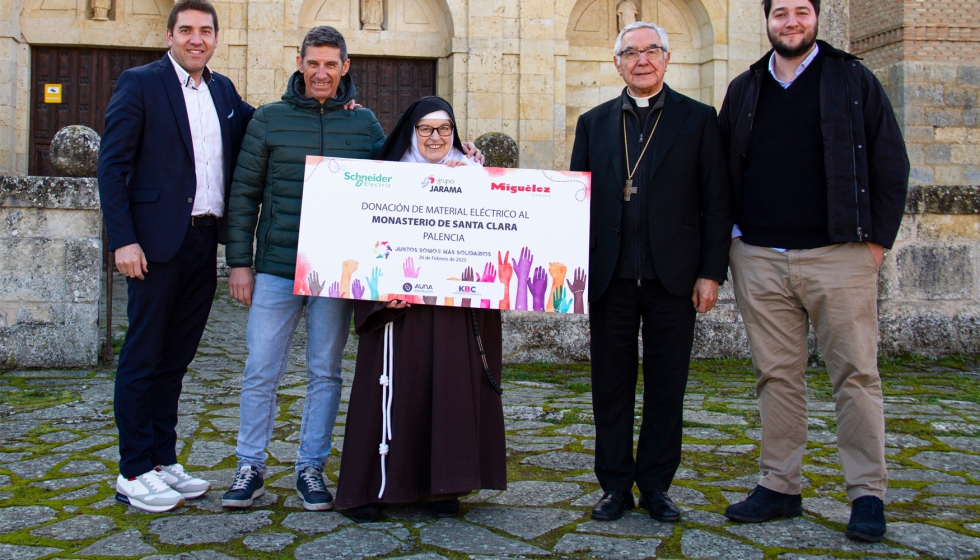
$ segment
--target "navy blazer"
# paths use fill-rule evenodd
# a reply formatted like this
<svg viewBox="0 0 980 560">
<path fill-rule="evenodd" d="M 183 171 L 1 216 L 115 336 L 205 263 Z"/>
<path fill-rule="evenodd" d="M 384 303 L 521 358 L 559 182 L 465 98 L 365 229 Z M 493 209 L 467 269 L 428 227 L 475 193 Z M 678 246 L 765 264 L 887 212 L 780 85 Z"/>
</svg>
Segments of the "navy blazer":
<svg viewBox="0 0 980 560">
<path fill-rule="evenodd" d="M 117 82 L 107 109 L 98 165 L 99 192 L 111 250 L 138 242 L 148 261 L 167 262 L 175 256 L 186 234 L 196 193 L 195 161 L 187 111 L 179 79 L 169 57 L 166 53 L 161 60 L 123 72 Z M 227 216 L 232 176 L 245 131 L 255 109 L 242 100 L 231 80 L 212 71 L 209 89 L 220 123 L 223 147 L 225 216 Z M 224 217 L 219 223 L 219 241 L 224 242 L 227 226 Z"/>
</svg>

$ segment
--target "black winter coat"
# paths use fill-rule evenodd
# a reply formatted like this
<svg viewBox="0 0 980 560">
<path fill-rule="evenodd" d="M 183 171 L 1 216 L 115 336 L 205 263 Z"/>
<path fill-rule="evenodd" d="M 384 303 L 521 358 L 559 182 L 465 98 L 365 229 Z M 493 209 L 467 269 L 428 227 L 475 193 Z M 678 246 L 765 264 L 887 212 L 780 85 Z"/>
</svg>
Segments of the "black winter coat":
<svg viewBox="0 0 980 560">
<path fill-rule="evenodd" d="M 879 81 L 855 56 L 819 41 L 820 52 L 825 57 L 820 78 L 820 111 L 828 192 L 828 229 L 831 241 L 838 243 L 864 241 L 892 248 L 904 213 L 910 166 L 902 134 L 889 101 Z M 728 166 L 734 194 L 734 219 L 739 223 L 743 173 L 748 157 L 765 157 L 765 154 L 749 154 L 752 126 L 762 81 L 768 70 L 771 51 L 730 83 L 719 117 L 721 133 L 728 152 Z"/>
<path fill-rule="evenodd" d="M 322 105 L 316 100 L 303 96 L 304 83 L 302 74 L 296 71 L 291 78 L 281 101 L 268 104 L 257 109 L 248 127 L 237 162 L 229 205 L 226 259 L 230 267 L 245 267 L 253 265 L 253 238 L 257 241 L 254 261 L 255 271 L 294 279 L 306 159 L 307 155 L 362 159 L 373 158 L 385 141 L 383 130 L 372 112 L 366 109 L 344 110 L 343 105 L 354 96 L 354 86 L 348 74 L 343 77 L 336 98 L 328 100 Z M 343 240 L 325 240 L 329 242 L 339 242 Z"/>
</svg>

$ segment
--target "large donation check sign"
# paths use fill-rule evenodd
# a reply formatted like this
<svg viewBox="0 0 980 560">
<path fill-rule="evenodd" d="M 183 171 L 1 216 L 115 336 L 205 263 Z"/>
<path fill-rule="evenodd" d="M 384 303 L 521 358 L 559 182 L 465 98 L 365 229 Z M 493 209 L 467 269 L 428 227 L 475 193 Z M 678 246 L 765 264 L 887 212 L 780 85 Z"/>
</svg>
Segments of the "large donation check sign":
<svg viewBox="0 0 980 560">
<path fill-rule="evenodd" d="M 307 157 L 294 294 L 383 301 L 402 299 L 421 304 L 570 313 L 584 313 L 588 276 L 590 174 L 558 171 L 469 167 L 311 157 Z"/>
</svg>

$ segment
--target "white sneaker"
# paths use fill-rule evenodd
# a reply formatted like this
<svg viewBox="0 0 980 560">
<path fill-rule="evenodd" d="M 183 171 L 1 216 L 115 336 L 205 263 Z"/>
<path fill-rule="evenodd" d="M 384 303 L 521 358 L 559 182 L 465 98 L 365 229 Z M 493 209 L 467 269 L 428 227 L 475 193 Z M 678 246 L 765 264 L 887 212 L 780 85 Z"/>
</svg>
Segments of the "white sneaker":
<svg viewBox="0 0 980 560">
<path fill-rule="evenodd" d="M 188 475 L 180 463 L 176 463 L 172 465 L 161 465 L 156 467 L 155 470 L 160 477 L 166 484 L 179 493 L 186 499 L 193 499 L 201 496 L 211 489 L 211 485 L 208 481 Z"/>
<path fill-rule="evenodd" d="M 119 474 L 116 483 L 116 501 L 149 512 L 158 513 L 172 510 L 184 504 L 184 499 L 181 494 L 167 485 L 154 469 L 133 479 L 128 479 Z"/>
</svg>

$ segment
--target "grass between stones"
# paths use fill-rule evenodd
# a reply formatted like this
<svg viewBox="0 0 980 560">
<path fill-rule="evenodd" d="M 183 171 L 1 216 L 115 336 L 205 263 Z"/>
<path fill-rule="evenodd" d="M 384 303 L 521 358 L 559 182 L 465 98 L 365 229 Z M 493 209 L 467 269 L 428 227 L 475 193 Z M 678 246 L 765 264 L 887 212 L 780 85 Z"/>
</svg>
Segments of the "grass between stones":
<svg viewBox="0 0 980 560">
<path fill-rule="evenodd" d="M 947 436 L 975 436 L 980 430 L 980 410 L 945 406 L 943 400 L 980 404 L 980 382 L 976 360 L 965 356 L 935 360 L 914 357 L 897 360 L 882 360 L 880 368 L 887 403 L 902 404 L 896 400 L 907 397 L 909 404 L 943 406 L 943 416 L 955 419 L 938 421 L 916 411 L 888 416 L 886 423 L 889 433 L 911 435 L 929 442 L 932 446 L 901 448 L 888 457 L 893 468 L 929 469 L 911 459 L 923 451 L 970 453 L 938 439 Z M 164 544 L 148 530 L 151 520 L 164 516 L 130 513 L 120 505 L 97 508 L 115 493 L 107 483 L 98 481 L 96 494 L 71 500 L 53 500 L 56 496 L 91 485 L 44 491 L 0 464 L 0 473 L 10 476 L 10 484 L 0 489 L 10 496 L 0 502 L 0 507 L 46 505 L 58 513 L 53 523 L 80 514 L 109 516 L 120 529 L 138 529 L 146 541 L 163 555 L 210 549 L 239 558 L 290 558 L 297 547 L 322 536 L 297 533 L 297 539 L 281 552 L 266 553 L 245 549 L 241 537 L 225 543 L 178 546 Z M 685 423 L 685 428 L 711 428 L 734 437 L 727 439 L 685 438 L 685 443 L 712 445 L 759 445 L 747 432 L 760 428 L 757 409 L 741 405 L 754 401 L 754 374 L 749 360 L 698 360 L 691 363 L 689 393 L 705 395 L 699 410 L 744 418 L 746 426 Z M 540 385 L 553 395 L 535 406 L 543 406 L 549 426 L 539 430 L 540 437 L 554 437 L 557 430 L 572 424 L 591 424 L 591 404 L 574 405 L 567 400 L 590 395 L 589 366 L 538 363 L 506 366 L 503 371 L 506 392 Z M 221 351 L 206 351 L 206 356 L 228 362 L 223 371 L 194 380 L 205 389 L 188 400 L 201 406 L 194 435 L 186 438 L 179 459 L 186 462 L 196 441 L 215 441 L 234 446 L 235 432 L 217 430 L 210 412 L 234 406 L 235 385 L 240 379 L 242 361 Z M 696 480 L 678 480 L 677 485 L 701 491 L 710 503 L 697 509 L 721 514 L 728 502 L 724 493 L 744 493 L 744 489 L 708 484 L 757 473 L 758 447 L 753 452 L 723 456 L 713 452 L 684 452 L 681 467 L 699 473 Z M 890 487 L 921 492 L 913 501 L 889 504 L 888 519 L 924 522 L 970 536 L 978 536 L 963 525 L 980 519 L 980 506 L 937 507 L 922 501 L 938 495 L 925 491 L 933 482 L 895 480 Z M 2 376 L 3 385 L 17 390 L 0 393 L 0 408 L 6 416 L 79 402 L 79 378 L 65 379 L 63 385 L 31 385 L 41 378 L 12 372 Z M 51 456 L 65 442 L 40 439 L 49 434 L 68 430 L 78 440 L 94 434 L 59 420 L 40 422 L 23 435 L 0 440 L 0 453 L 31 452 L 29 459 Z M 519 462 L 537 453 L 510 453 L 507 480 L 559 482 L 584 472 L 547 469 Z M 69 542 L 33 536 L 31 527 L 0 535 L 0 543 L 61 548 L 61 557 L 86 547 L 100 538 Z M 842 475 L 804 471 L 809 483 L 803 497 L 828 497 L 846 502 Z M 756 545 L 721 528 L 680 522 L 671 538 L 663 539 L 656 556 L 682 558 L 681 540 L 684 530 L 693 528 L 744 543 Z M 291 410 L 302 397 L 280 394 L 274 440 L 284 441 L 299 428 L 299 416 Z M 94 454 L 115 444 L 105 444 L 72 453 L 49 469 L 44 479 L 79 476 L 57 472 L 72 461 L 100 461 L 110 470 L 103 472 L 110 479 L 117 465 Z M 454 560 L 470 557 L 466 555 L 420 544 L 420 531 L 427 522 L 406 522 L 409 550 L 396 550 L 388 556 L 433 552 Z M 531 539 L 529 543 L 551 551 L 560 538 L 587 519 L 588 506 L 570 506 L 567 501 L 548 506 L 584 512 L 580 520 Z M 807 466 L 839 468 L 836 445 L 810 441 L 804 461 Z M 289 513 L 301 511 L 283 505 L 292 490 L 266 487 L 279 498 L 271 508 L 273 524 L 250 534 L 291 532 L 280 525 Z M 806 373 L 811 401 L 832 402 L 832 387 L 823 367 L 810 367 Z M 335 452 L 327 464 L 326 475 L 335 484 L 340 459 Z M 230 455 L 212 467 L 189 467 L 197 471 L 233 468 L 236 460 Z M 977 472 L 946 470 L 948 474 L 961 477 L 969 484 L 980 484 Z M 815 417 L 827 426 L 810 429 L 836 430 L 832 412 Z M 563 450 L 589 453 L 583 438 L 577 438 Z M 814 516 L 813 520 L 839 532 L 845 525 Z M 834 558 L 860 558 L 867 553 L 834 551 Z M 304 385 L 305 373 L 283 384 L 283 389 Z M 761 546 L 769 560 L 788 550 Z M 595 483 L 579 482 L 583 496 L 600 488 Z M 462 516 L 476 507 L 493 507 L 493 504 L 464 504 Z M 291 462 L 270 457 L 269 466 L 291 466 Z M 187 508 L 186 515 L 210 515 L 205 511 Z M 827 550 L 803 550 L 797 553 L 828 554 Z M 101 411 L 111 414 L 111 403 L 103 403 Z M 642 372 L 638 373 L 638 394 L 642 394 Z M 502 537 L 515 538 L 503 531 L 488 528 Z M 591 557 L 585 552 L 567 555 L 572 558 Z M 270 482 L 289 474 L 289 470 L 271 477 Z"/>
</svg>

